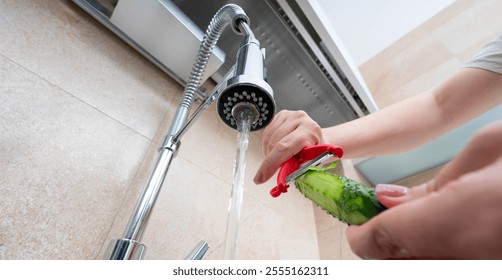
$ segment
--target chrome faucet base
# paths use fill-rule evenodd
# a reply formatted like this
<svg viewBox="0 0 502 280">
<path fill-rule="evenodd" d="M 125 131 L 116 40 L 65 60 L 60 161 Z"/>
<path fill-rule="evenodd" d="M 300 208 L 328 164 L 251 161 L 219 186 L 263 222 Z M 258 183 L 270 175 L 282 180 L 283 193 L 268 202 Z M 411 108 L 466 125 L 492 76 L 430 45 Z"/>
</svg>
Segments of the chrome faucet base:
<svg viewBox="0 0 502 280">
<path fill-rule="evenodd" d="M 202 240 L 196 246 L 189 254 L 185 259 L 186 260 L 202 260 L 202 259 L 208 250 L 209 248 L 209 246 L 206 242 Z"/>
<path fill-rule="evenodd" d="M 110 260 L 139 260 L 143 259 L 146 249 L 145 245 L 139 242 L 134 240 L 126 239 L 122 238 L 117 240 L 112 240 L 109 247 L 109 251 L 108 255 Z"/>
</svg>

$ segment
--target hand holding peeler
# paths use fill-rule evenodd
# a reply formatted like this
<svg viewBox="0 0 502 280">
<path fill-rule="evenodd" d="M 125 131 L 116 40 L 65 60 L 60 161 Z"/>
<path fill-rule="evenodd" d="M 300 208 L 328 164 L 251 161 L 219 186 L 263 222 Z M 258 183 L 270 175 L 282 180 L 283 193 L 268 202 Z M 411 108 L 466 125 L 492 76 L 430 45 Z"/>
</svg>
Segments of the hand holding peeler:
<svg viewBox="0 0 502 280">
<path fill-rule="evenodd" d="M 279 171 L 277 179 L 277 186 L 271 189 L 270 193 L 273 198 L 277 197 L 282 193 L 287 192 L 288 186 L 292 183 L 306 171 L 310 166 L 318 166 L 334 156 L 341 158 L 343 155 L 343 149 L 337 146 L 328 144 L 319 144 L 321 145 L 310 146 L 306 146 L 298 153 L 283 163 Z"/>
</svg>

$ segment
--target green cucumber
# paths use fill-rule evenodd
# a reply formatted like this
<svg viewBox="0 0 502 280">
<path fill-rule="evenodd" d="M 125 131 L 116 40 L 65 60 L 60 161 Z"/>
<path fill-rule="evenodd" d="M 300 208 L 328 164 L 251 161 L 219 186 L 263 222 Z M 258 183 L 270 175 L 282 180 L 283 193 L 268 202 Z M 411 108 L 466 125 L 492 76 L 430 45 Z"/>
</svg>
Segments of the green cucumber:
<svg viewBox="0 0 502 280">
<path fill-rule="evenodd" d="M 303 174 L 295 180 L 295 185 L 302 194 L 328 213 L 341 221 L 350 225 L 359 225 L 364 223 L 381 212 L 386 209 L 377 199 L 374 189 L 360 182 L 328 172 L 336 167 L 337 161 L 326 167 L 311 167 Z"/>
</svg>

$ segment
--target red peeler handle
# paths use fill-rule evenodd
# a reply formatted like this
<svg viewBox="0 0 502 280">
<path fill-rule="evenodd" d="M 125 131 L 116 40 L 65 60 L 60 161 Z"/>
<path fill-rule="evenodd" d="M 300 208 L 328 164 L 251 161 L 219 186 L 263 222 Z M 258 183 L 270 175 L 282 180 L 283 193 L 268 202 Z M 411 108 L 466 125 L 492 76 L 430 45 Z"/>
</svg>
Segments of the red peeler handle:
<svg viewBox="0 0 502 280">
<path fill-rule="evenodd" d="M 278 197 L 282 193 L 287 192 L 287 188 L 289 187 L 286 183 L 286 177 L 298 169 L 304 163 L 315 158 L 325 152 L 328 152 L 335 155 L 340 159 L 343 155 L 343 149 L 337 146 L 328 144 L 320 144 L 322 145 L 310 146 L 304 147 L 299 153 L 293 156 L 285 162 L 282 165 L 279 171 L 277 179 L 277 186 L 271 189 L 270 194 L 274 197 Z"/>
</svg>

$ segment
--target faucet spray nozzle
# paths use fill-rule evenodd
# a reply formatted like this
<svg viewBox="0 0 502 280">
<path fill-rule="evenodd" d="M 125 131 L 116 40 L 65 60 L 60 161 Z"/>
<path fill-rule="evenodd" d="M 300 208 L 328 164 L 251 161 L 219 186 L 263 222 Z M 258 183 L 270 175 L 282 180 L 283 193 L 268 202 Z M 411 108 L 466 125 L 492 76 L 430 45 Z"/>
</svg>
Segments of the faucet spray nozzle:
<svg viewBox="0 0 502 280">
<path fill-rule="evenodd" d="M 217 103 L 217 110 L 221 119 L 230 127 L 237 129 L 235 117 L 232 115 L 233 107 L 243 102 L 251 104 L 256 108 L 257 114 L 257 118 L 251 126 L 251 131 L 259 130 L 268 125 L 275 113 L 275 102 L 273 98 L 273 91 L 270 85 L 266 81 L 266 72 L 264 66 L 264 52 L 260 47 L 260 45 L 246 22 L 240 21 L 241 30 L 246 34 L 243 39 L 239 50 L 237 54 L 237 60 L 233 69 L 232 77 L 225 81 L 225 87 L 219 95 Z"/>
<path fill-rule="evenodd" d="M 251 131 L 258 130 L 268 125 L 272 118 L 275 112 L 275 103 L 270 93 L 259 86 L 260 81 L 256 81 L 253 84 L 248 82 L 244 83 L 240 82 L 222 92 L 218 98 L 217 109 L 219 115 L 223 122 L 232 128 L 237 129 L 236 115 L 236 111 L 245 107 L 250 108 L 254 113 L 253 120 L 251 126 Z M 268 86 L 262 79 L 262 86 Z"/>
</svg>

